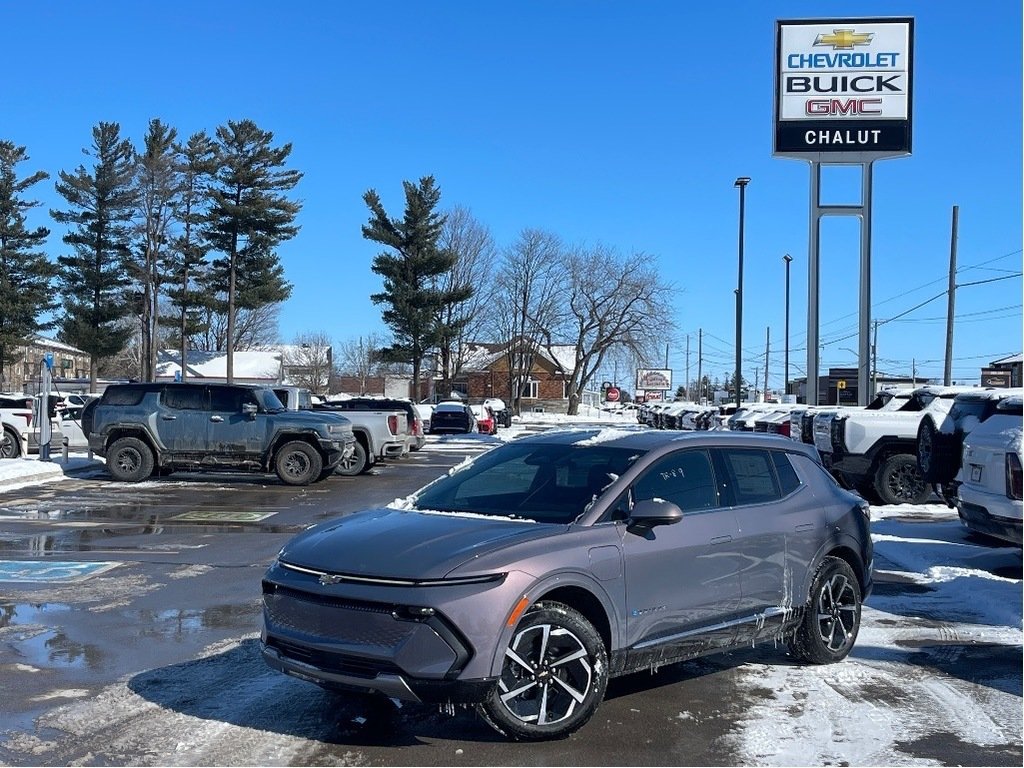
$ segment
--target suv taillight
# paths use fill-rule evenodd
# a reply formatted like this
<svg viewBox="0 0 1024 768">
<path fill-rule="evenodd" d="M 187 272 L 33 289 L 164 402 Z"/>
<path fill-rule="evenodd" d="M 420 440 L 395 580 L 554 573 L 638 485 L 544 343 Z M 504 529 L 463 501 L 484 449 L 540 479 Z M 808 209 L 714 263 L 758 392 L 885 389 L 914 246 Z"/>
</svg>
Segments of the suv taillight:
<svg viewBox="0 0 1024 768">
<path fill-rule="evenodd" d="M 423 435 L 422 421 L 418 417 L 413 420 L 413 427 L 412 434 L 417 437 Z"/>
<path fill-rule="evenodd" d="M 789 418 L 787 418 L 780 423 L 778 429 L 778 434 L 788 437 L 790 437 L 791 433 L 791 422 Z"/>
<path fill-rule="evenodd" d="M 388 416 L 388 426 L 391 434 L 396 435 L 399 433 L 398 424 L 398 419 L 397 415 L 393 414 Z"/>
<path fill-rule="evenodd" d="M 1008 452 L 1006 455 L 1006 492 L 1008 497 L 1015 500 L 1022 500 L 1023 496 L 1022 491 L 1022 466 L 1020 459 L 1016 453 Z"/>
</svg>

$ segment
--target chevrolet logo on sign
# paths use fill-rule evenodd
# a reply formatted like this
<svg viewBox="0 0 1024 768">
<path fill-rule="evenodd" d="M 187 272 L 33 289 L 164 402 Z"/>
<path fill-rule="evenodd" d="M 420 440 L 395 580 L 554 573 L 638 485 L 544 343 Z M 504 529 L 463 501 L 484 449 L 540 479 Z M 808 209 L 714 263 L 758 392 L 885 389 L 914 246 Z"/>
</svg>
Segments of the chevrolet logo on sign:
<svg viewBox="0 0 1024 768">
<path fill-rule="evenodd" d="M 873 37 L 873 33 L 864 33 L 858 34 L 852 29 L 833 29 L 833 34 L 819 34 L 812 45 L 817 46 L 832 46 L 833 50 L 853 50 L 856 45 L 869 45 Z"/>
</svg>

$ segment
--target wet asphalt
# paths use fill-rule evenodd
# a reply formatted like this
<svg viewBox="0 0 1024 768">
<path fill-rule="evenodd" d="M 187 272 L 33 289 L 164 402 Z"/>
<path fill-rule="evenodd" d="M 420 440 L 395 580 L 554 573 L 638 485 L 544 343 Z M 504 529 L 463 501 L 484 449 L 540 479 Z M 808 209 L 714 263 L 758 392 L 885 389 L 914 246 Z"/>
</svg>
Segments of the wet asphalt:
<svg viewBox="0 0 1024 768">
<path fill-rule="evenodd" d="M 69 583 L 0 582 L 0 736 L 0 764 L 161 764 L 172 762 L 139 750 L 104 753 L 102 743 L 110 735 L 62 736 L 51 752 L 19 751 L 15 746 L 53 737 L 43 715 L 69 698 L 88 699 L 121 680 L 153 711 L 149 719 L 159 727 L 161 712 L 244 726 L 273 737 L 300 739 L 304 746 L 295 761 L 313 766 L 358 763 L 381 765 L 731 765 L 743 762 L 727 738 L 750 707 L 773 696 L 775 692 L 741 684 L 741 668 L 747 662 L 789 665 L 784 649 L 769 646 L 742 650 L 614 680 L 594 720 L 567 740 L 537 744 L 509 744 L 496 735 L 472 710 L 406 705 L 334 694 L 268 670 L 259 656 L 260 577 L 283 543 L 310 524 L 405 496 L 461 461 L 467 453 L 426 450 L 357 478 L 336 477 L 306 488 L 290 488 L 267 476 L 211 474 L 177 475 L 137 485 L 113 483 L 103 472 L 37 488 L 0 493 L 0 561 L 37 560 L 116 564 L 96 577 Z M 906 753 L 967 764 L 1020 764 L 1020 751 L 973 754 L 972 747 L 931 741 L 908 745 Z M 232 765 L 236 758 L 210 750 L 203 762 Z M 914 589 L 914 585 L 887 584 L 882 590 Z"/>
</svg>

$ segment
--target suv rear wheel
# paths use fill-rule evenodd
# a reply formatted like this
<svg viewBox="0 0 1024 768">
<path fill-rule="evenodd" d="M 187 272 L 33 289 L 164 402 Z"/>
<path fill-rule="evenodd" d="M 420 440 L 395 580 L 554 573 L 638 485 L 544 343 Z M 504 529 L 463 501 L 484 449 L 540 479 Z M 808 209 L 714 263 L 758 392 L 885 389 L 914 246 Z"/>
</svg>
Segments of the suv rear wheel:
<svg viewBox="0 0 1024 768">
<path fill-rule="evenodd" d="M 320 455 L 312 446 L 305 442 L 297 440 L 284 444 L 277 452 L 274 463 L 276 473 L 281 481 L 290 485 L 306 485 L 315 481 L 320 475 L 323 463 Z"/>
<path fill-rule="evenodd" d="M 925 482 L 931 484 L 941 484 L 950 482 L 954 479 L 959 468 L 962 446 L 956 435 L 947 434 L 940 431 L 931 417 L 927 415 L 921 422 L 918 432 L 918 467 Z"/>
<path fill-rule="evenodd" d="M 857 579 L 848 563 L 839 558 L 829 556 L 824 559 L 819 567 L 812 584 L 810 598 L 803 618 L 794 636 L 789 643 L 790 650 L 797 658 L 810 663 L 819 664 L 839 662 L 851 651 L 858 633 L 861 615 L 861 591 Z"/>
<path fill-rule="evenodd" d="M 922 504 L 931 496 L 931 490 L 922 477 L 915 456 L 901 453 L 890 456 L 883 461 L 875 476 L 875 488 L 884 504 Z"/>
<path fill-rule="evenodd" d="M 528 611 L 519 623 L 505 652 L 501 676 L 488 697 L 479 707 L 484 719 L 499 732 L 517 740 L 537 740 L 563 737 L 578 729 L 591 718 L 604 696 L 608 681 L 608 665 L 606 649 L 600 635 L 584 617 L 572 608 L 558 602 L 540 602 Z"/>
<path fill-rule="evenodd" d="M 112 477 L 116 480 L 124 482 L 139 482 L 149 478 L 153 472 L 154 466 L 154 457 L 150 448 L 143 440 L 133 437 L 122 437 L 113 442 L 107 452 L 106 461 L 107 468 Z"/>
</svg>

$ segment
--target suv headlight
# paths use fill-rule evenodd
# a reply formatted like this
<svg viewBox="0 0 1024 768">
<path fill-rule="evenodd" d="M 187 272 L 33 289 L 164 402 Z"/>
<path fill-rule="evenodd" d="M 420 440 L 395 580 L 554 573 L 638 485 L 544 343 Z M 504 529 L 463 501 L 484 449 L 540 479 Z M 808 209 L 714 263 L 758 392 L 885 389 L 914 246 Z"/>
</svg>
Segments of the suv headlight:
<svg viewBox="0 0 1024 768">
<path fill-rule="evenodd" d="M 346 425 L 342 424 L 328 424 L 328 432 L 333 435 L 343 435 L 352 431 Z"/>
</svg>

